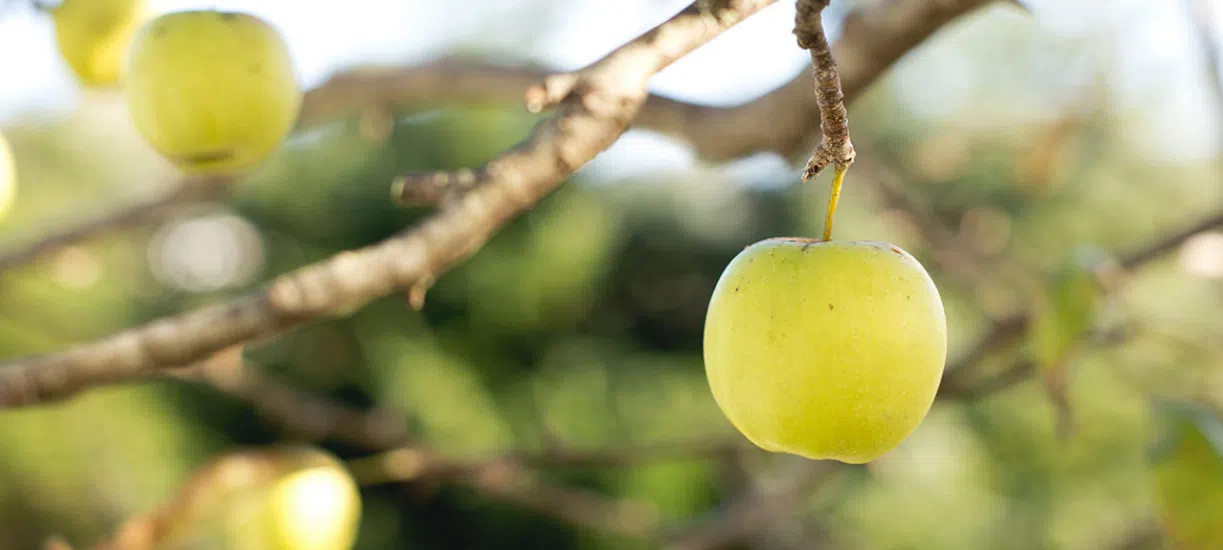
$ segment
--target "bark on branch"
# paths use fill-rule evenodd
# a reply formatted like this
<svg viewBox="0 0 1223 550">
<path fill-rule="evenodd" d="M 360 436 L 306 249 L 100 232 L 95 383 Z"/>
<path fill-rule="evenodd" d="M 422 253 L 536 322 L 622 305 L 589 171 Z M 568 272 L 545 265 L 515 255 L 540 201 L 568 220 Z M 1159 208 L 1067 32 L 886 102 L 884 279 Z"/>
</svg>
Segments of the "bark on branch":
<svg viewBox="0 0 1223 550">
<path fill-rule="evenodd" d="M 797 0 L 795 31 L 799 46 L 810 52 L 814 74 L 816 102 L 820 116 L 822 136 L 803 172 L 802 180 L 807 181 L 833 163 L 842 171 L 852 164 L 856 156 L 849 132 L 848 116 L 845 99 L 835 61 L 823 28 L 822 10 L 830 4 L 830 0 Z"/>
</svg>

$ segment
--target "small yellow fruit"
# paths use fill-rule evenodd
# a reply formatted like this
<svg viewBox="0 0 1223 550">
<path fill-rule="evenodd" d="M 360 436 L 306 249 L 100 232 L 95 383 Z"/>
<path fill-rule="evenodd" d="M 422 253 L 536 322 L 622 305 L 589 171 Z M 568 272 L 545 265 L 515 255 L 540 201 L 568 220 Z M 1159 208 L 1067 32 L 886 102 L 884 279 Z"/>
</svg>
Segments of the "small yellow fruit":
<svg viewBox="0 0 1223 550">
<path fill-rule="evenodd" d="M 0 133 L 0 220 L 6 215 L 15 201 L 17 188 L 17 177 L 14 157 L 6 139 Z"/>
<path fill-rule="evenodd" d="M 154 148 L 189 174 L 221 174 L 244 170 L 263 160 L 278 148 L 296 121 L 302 95 L 290 54 L 280 34 L 269 23 L 249 14 L 205 10 L 169 13 L 142 26 L 133 42 L 125 90 L 135 126 Z"/>
<path fill-rule="evenodd" d="M 146 13 L 145 0 L 65 0 L 51 11 L 57 44 L 60 54 L 83 84 L 98 87 L 116 86 L 121 77 L 127 49 L 138 26 Z"/>
<path fill-rule="evenodd" d="M 707 314 L 704 338 L 706 371 L 715 401 L 734 426 L 754 443 L 765 450 L 852 463 L 870 462 L 895 448 L 916 429 L 930 409 L 943 374 L 947 344 L 945 312 L 937 289 L 920 263 L 901 249 L 885 243 L 774 238 L 749 246 L 730 263 L 716 285 Z"/>
<path fill-rule="evenodd" d="M 148 541 L 154 548 L 230 548 L 246 550 L 349 550 L 355 545 L 361 510 L 360 494 L 355 482 L 343 464 L 322 450 L 304 446 L 285 446 L 266 449 L 238 452 L 222 456 L 201 469 L 173 500 L 160 510 L 156 540 Z M 137 544 L 120 537 L 119 543 Z"/>
</svg>

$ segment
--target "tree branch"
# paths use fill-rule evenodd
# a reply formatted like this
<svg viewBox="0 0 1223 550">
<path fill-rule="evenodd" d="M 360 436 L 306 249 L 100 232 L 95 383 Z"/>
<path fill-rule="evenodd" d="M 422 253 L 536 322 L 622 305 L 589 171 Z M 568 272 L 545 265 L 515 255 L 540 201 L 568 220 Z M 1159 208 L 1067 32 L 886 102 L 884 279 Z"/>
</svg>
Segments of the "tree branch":
<svg viewBox="0 0 1223 550">
<path fill-rule="evenodd" d="M 713 161 L 731 160 L 760 152 L 774 152 L 790 157 L 818 141 L 820 121 L 817 99 L 811 92 L 812 70 L 807 70 L 776 90 L 744 104 L 728 107 L 715 107 L 684 102 L 651 94 L 632 125 L 651 130 L 688 142 L 702 158 Z M 449 59 L 425 65 L 405 68 L 365 68 L 339 74 L 307 96 L 299 127 L 313 127 L 332 119 L 359 114 L 370 108 L 448 101 L 469 102 L 516 102 L 548 73 L 536 67 L 510 67 Z M 831 50 L 837 61 L 845 101 L 852 101 L 903 55 L 956 18 L 988 3 L 992 0 L 899 0 L 875 3 L 848 14 L 839 40 Z"/>
<path fill-rule="evenodd" d="M 121 207 L 116 210 L 58 230 L 27 243 L 20 244 L 0 253 L 0 273 L 37 259 L 43 255 L 80 241 L 163 219 L 176 207 L 218 197 L 228 189 L 229 179 L 185 179 L 174 183 L 171 188 L 153 197 Z"/>
<path fill-rule="evenodd" d="M 475 186 L 413 229 L 366 248 L 346 252 L 279 277 L 266 290 L 227 302 L 164 318 L 89 343 L 0 365 L 0 407 L 18 407 L 67 396 L 83 388 L 142 375 L 158 369 L 186 365 L 206 358 L 230 346 L 278 334 L 293 327 L 353 310 L 402 288 L 418 294 L 448 268 L 470 256 L 502 226 L 559 186 L 568 176 L 618 139 L 646 100 L 646 82 L 655 73 L 775 0 L 731 0 L 717 4 L 714 13 L 704 13 L 695 3 L 656 28 L 631 41 L 581 72 L 555 118 L 542 122 L 528 139 L 479 169 Z"/>
<path fill-rule="evenodd" d="M 1019 358 L 988 380 L 974 381 L 975 369 L 986 357 L 1010 346 L 1024 336 L 1031 321 L 1028 312 L 1021 312 L 992 323 L 985 336 L 959 359 L 949 365 L 938 393 L 939 398 L 946 399 L 974 398 L 1001 390 L 1026 379 L 1034 370 L 1034 365 L 1026 358 Z M 1155 237 L 1151 242 L 1119 257 L 1117 264 L 1125 270 L 1132 271 L 1141 268 L 1174 250 L 1194 235 L 1223 226 L 1223 210 L 1205 217 L 1200 221 L 1167 235 Z"/>
<path fill-rule="evenodd" d="M 780 518 L 794 514 L 811 492 L 829 478 L 837 469 L 837 463 L 796 458 L 776 479 L 764 486 L 756 487 L 733 499 L 727 506 L 692 524 L 664 536 L 667 550 L 710 550 L 727 547 L 748 537 Z"/>
<path fill-rule="evenodd" d="M 536 453 L 511 453 L 483 460 L 448 459 L 425 447 L 409 446 L 352 461 L 349 468 L 362 486 L 430 480 L 454 482 L 493 497 L 515 503 L 540 513 L 597 530 L 638 537 L 653 536 L 660 527 L 657 509 L 650 503 L 633 500 L 617 500 L 587 491 L 544 483 L 534 474 L 533 469 L 626 467 L 669 460 L 701 458 L 748 449 L 738 438 L 683 441 L 641 446 L 586 450 L 565 448 Z"/>
<path fill-rule="evenodd" d="M 822 10 L 830 5 L 830 0 L 798 0 L 794 32 L 801 48 L 810 52 L 814 74 L 816 103 L 818 107 L 822 136 L 803 172 L 802 180 L 806 181 L 817 174 L 830 164 L 835 164 L 842 171 L 852 164 L 856 156 L 849 133 L 848 114 L 844 103 L 845 99 L 835 61 L 823 28 Z"/>
<path fill-rule="evenodd" d="M 243 357 L 242 347 L 237 346 L 218 354 L 210 359 L 168 374 L 176 378 L 205 384 L 248 404 L 264 419 L 292 433 L 294 438 L 315 441 L 334 439 L 369 450 L 385 450 L 404 444 L 407 439 L 407 430 L 401 418 L 389 411 L 380 409 L 361 411 L 337 403 L 318 395 L 298 389 L 276 377 L 268 375 L 251 366 Z"/>
</svg>

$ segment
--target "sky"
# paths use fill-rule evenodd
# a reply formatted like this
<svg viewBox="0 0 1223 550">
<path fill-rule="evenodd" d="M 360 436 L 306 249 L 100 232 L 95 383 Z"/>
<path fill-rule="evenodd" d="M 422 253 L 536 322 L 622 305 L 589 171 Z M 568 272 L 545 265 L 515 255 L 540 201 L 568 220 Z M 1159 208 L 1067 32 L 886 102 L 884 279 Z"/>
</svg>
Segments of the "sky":
<svg viewBox="0 0 1223 550">
<path fill-rule="evenodd" d="M 316 85 L 332 73 L 361 63 L 406 64 L 424 61 L 457 48 L 498 52 L 563 68 L 574 68 L 589 62 L 683 7 L 687 0 L 636 0 L 622 3 L 591 0 L 462 0 L 462 11 L 430 0 L 350 0 L 340 9 L 335 2 L 288 0 L 149 0 L 155 12 L 207 8 L 249 11 L 272 22 L 286 38 L 305 87 Z M 1153 88 L 1163 96 L 1149 108 L 1157 130 L 1178 144 L 1150 151 L 1151 155 L 1190 158 L 1213 154 L 1223 142 L 1202 120 L 1202 106 L 1214 103 L 1204 79 L 1203 62 L 1184 0 L 1023 0 L 1031 9 L 1030 17 L 1013 8 L 995 7 L 985 14 L 991 24 L 973 26 L 974 31 L 952 30 L 967 39 L 987 40 L 999 29 L 1026 37 L 1007 42 L 1027 49 L 1034 39 L 1048 42 L 1082 40 L 1097 44 L 1116 66 L 1119 92 L 1136 104 L 1147 105 Z M 794 2 L 782 1 L 760 13 L 659 75 L 652 83 L 655 91 L 701 103 L 730 104 L 748 100 L 788 80 L 807 61 L 790 34 Z M 0 17 L 0 127 L 17 117 L 44 116 L 71 109 L 81 97 L 74 80 L 57 55 L 48 18 L 31 10 L 8 8 Z M 980 71 L 964 54 L 962 41 L 944 40 L 901 63 L 890 83 L 906 106 L 919 115 L 937 119 L 981 90 Z M 1038 116 L 1061 91 L 1051 90 L 1028 107 L 999 99 L 999 115 L 1010 109 L 1020 116 Z M 646 142 L 672 160 L 686 156 L 681 147 L 635 133 L 628 141 Z M 1063 51 L 1053 49 L 1046 63 L 1056 72 Z M 828 18 L 833 41 L 839 18 Z M 1214 23 L 1223 29 L 1223 9 Z M 650 170 L 649 161 L 636 164 Z"/>
</svg>

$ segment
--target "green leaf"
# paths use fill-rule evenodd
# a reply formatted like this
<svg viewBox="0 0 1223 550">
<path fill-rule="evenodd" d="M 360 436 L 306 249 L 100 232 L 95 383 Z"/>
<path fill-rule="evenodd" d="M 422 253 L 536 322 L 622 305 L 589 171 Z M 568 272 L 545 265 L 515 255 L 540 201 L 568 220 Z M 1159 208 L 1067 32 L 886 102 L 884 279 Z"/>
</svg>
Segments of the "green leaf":
<svg viewBox="0 0 1223 550">
<path fill-rule="evenodd" d="M 1183 550 L 1202 550 L 1223 548 L 1223 422 L 1215 412 L 1194 404 L 1172 402 L 1155 404 L 1157 436 L 1148 455 L 1154 487 L 1156 509 L 1165 532 L 1175 548 Z"/>
<path fill-rule="evenodd" d="M 1059 433 L 1069 435 L 1071 415 L 1067 392 L 1069 364 L 1094 327 L 1105 294 L 1096 277 L 1096 270 L 1104 260 L 1103 256 L 1091 250 L 1081 250 L 1073 255 L 1049 274 L 1043 292 L 1037 297 L 1030 337 L 1030 349 L 1051 398 L 1059 411 Z"/>
</svg>

